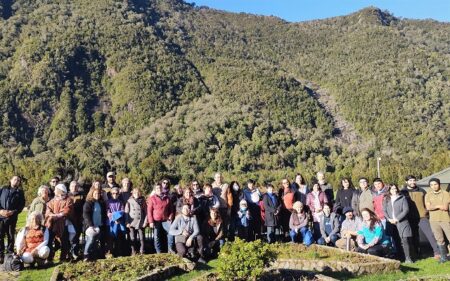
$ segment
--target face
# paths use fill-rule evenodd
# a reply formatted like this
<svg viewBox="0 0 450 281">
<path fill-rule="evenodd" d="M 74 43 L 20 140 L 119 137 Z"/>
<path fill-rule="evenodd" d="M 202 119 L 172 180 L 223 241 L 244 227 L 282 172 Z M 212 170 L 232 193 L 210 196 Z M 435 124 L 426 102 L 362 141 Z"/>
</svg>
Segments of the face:
<svg viewBox="0 0 450 281">
<path fill-rule="evenodd" d="M 200 188 L 199 183 L 197 181 L 193 181 L 195 182 L 192 182 L 192 188 L 194 191 L 198 191 Z"/>
<path fill-rule="evenodd" d="M 370 216 L 369 212 L 365 211 L 364 210 L 361 214 L 364 221 L 368 221 L 370 220 Z"/>
<path fill-rule="evenodd" d="M 219 184 L 222 182 L 222 177 L 220 173 L 216 173 L 214 177 L 215 182 Z"/>
<path fill-rule="evenodd" d="M 122 190 L 125 192 L 129 192 L 131 184 L 130 180 L 128 178 L 124 178 L 122 181 Z"/>
<path fill-rule="evenodd" d="M 39 227 L 41 222 L 40 221 L 39 217 L 35 215 L 36 216 L 33 216 L 31 221 L 32 223 L 32 227 L 37 228 Z"/>
<path fill-rule="evenodd" d="M 164 180 L 161 182 L 163 189 L 165 188 L 168 188 L 169 186 L 169 181 L 167 180 Z"/>
<path fill-rule="evenodd" d="M 347 219 L 351 220 L 352 218 L 353 220 L 353 212 L 347 212 L 345 215 Z"/>
<path fill-rule="evenodd" d="M 412 178 L 412 179 L 407 180 L 407 182 L 406 182 L 408 187 L 413 188 L 417 187 L 416 186 L 416 179 Z"/>
<path fill-rule="evenodd" d="M 342 180 L 342 185 L 344 188 L 345 189 L 349 188 L 350 184 L 348 180 Z"/>
<path fill-rule="evenodd" d="M 119 191 L 115 190 L 113 190 L 112 192 L 111 190 L 111 195 L 113 199 L 118 199 L 119 195 Z"/>
<path fill-rule="evenodd" d="M 184 192 L 183 196 L 185 197 L 183 198 L 190 198 L 192 195 L 192 191 L 190 189 L 186 189 Z"/>
<path fill-rule="evenodd" d="M 303 208 L 303 204 L 301 203 L 302 204 L 297 204 L 294 209 L 298 212 L 296 213 L 298 213 L 302 212 Z"/>
<path fill-rule="evenodd" d="M 254 184 L 252 182 L 248 182 L 247 185 L 247 186 L 251 191 L 254 187 Z"/>
<path fill-rule="evenodd" d="M 133 189 L 132 194 L 134 198 L 139 198 L 141 195 L 140 191 L 137 189 Z"/>
<path fill-rule="evenodd" d="M 212 220 L 216 220 L 217 216 L 217 215 L 216 211 L 211 210 L 210 212 L 210 216 Z"/>
<path fill-rule="evenodd" d="M 287 179 L 283 179 L 282 182 L 283 189 L 284 187 L 285 189 L 289 187 L 289 181 Z"/>
<path fill-rule="evenodd" d="M 330 207 L 326 205 L 323 207 L 323 210 L 326 216 L 329 216 L 331 212 Z"/>
<path fill-rule="evenodd" d="M 204 186 L 204 191 L 205 195 L 209 196 L 212 195 L 212 190 L 210 186 L 206 186 L 205 188 Z"/>
<path fill-rule="evenodd" d="M 93 187 L 98 189 L 99 188 L 101 187 L 101 183 L 99 181 L 95 181 L 93 185 Z"/>
<path fill-rule="evenodd" d="M 92 195 L 93 199 L 95 200 L 99 200 L 100 198 L 100 192 L 99 190 L 95 190 Z"/>
<path fill-rule="evenodd" d="M 21 182 L 21 180 L 18 176 L 14 176 L 14 178 L 13 176 L 10 182 L 11 186 L 12 187 L 16 188 L 20 186 Z"/>
<path fill-rule="evenodd" d="M 69 186 L 69 189 L 71 193 L 74 193 L 78 191 L 78 184 L 75 182 L 71 182 Z"/>
<path fill-rule="evenodd" d="M 429 183 L 431 189 L 435 191 L 439 191 L 440 190 L 440 186 L 438 182 L 434 181 L 432 181 L 431 183 L 430 181 L 430 185 Z"/>
<path fill-rule="evenodd" d="M 390 194 L 392 195 L 396 195 L 398 194 L 398 190 L 397 186 L 393 185 L 390 187 Z"/>
<path fill-rule="evenodd" d="M 189 216 L 190 211 L 189 213 L 189 207 L 186 205 L 185 204 L 182 208 L 182 214 L 185 216 Z"/>
<path fill-rule="evenodd" d="M 363 179 L 359 180 L 359 185 L 361 189 L 366 190 L 368 187 L 368 183 L 366 179 Z"/>
<path fill-rule="evenodd" d="M 160 185 L 156 185 L 154 188 L 154 191 L 156 195 L 160 196 L 162 192 L 161 187 Z"/>
<path fill-rule="evenodd" d="M 299 185 L 302 181 L 302 176 L 301 175 L 297 175 L 295 179 L 296 183 L 299 183 Z"/>
<path fill-rule="evenodd" d="M 383 182 L 377 181 L 378 182 L 374 182 L 374 186 L 377 191 L 378 191 L 382 190 L 384 186 Z"/>
<path fill-rule="evenodd" d="M 47 201 L 49 197 L 49 190 L 46 188 L 42 190 L 41 193 L 41 198 L 45 200 L 43 201 Z"/>
<path fill-rule="evenodd" d="M 54 187 L 59 183 L 58 179 L 54 178 L 50 180 L 50 186 Z"/>
<path fill-rule="evenodd" d="M 319 192 L 319 186 L 320 188 L 319 183 L 318 185 L 317 183 L 313 185 L 313 191 L 317 192 L 318 190 Z"/>
<path fill-rule="evenodd" d="M 115 176 L 114 175 L 110 175 L 110 177 L 109 175 L 107 179 L 108 183 L 114 183 L 115 181 Z"/>
<path fill-rule="evenodd" d="M 325 179 L 325 177 L 323 173 L 317 173 L 317 175 L 316 175 L 318 180 L 320 181 L 324 181 Z"/>
<path fill-rule="evenodd" d="M 270 186 L 267 188 L 267 192 L 270 194 L 274 193 L 273 192 L 273 188 L 274 187 Z"/>
<path fill-rule="evenodd" d="M 183 195 L 183 190 L 181 186 L 179 185 L 175 187 L 175 190 L 177 194 L 182 195 Z"/>
</svg>

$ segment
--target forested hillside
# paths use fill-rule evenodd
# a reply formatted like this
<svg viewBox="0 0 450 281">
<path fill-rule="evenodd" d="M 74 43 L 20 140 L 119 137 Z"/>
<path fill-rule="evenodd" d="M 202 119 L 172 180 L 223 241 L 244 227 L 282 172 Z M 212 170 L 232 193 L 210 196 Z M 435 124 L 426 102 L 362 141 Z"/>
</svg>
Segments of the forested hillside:
<svg viewBox="0 0 450 281">
<path fill-rule="evenodd" d="M 389 181 L 398 181 L 407 173 L 425 175 L 450 165 L 449 145 L 450 97 L 450 23 L 400 19 L 376 8 L 368 8 L 347 16 L 301 23 L 289 23 L 277 18 L 228 13 L 191 5 L 177 0 L 119 0 L 43 0 L 33 1 L 18 0 L 0 2 L 0 173 L 3 181 L 16 172 L 27 178 L 24 185 L 29 199 L 40 184 L 55 174 L 87 181 L 102 177 L 107 170 L 113 169 L 148 189 L 153 181 L 164 174 L 176 181 L 211 177 L 214 171 L 224 171 L 228 178 L 244 179 L 254 176 L 259 182 L 279 180 L 281 176 L 299 171 L 311 178 L 316 170 L 326 170 L 334 184 L 340 176 L 375 176 L 376 157 L 382 157 L 382 176 Z M 347 124 L 356 137 L 343 139 L 338 124 Z"/>
</svg>

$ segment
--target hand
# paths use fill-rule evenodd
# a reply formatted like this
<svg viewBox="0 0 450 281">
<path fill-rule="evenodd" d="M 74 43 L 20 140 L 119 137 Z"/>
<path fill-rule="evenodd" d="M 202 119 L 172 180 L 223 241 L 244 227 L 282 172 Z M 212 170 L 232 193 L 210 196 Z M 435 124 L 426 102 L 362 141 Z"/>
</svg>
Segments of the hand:
<svg viewBox="0 0 450 281">
<path fill-rule="evenodd" d="M 189 236 L 190 235 L 188 231 L 187 230 L 183 230 L 182 235 L 185 236 Z"/>
<path fill-rule="evenodd" d="M 395 224 L 395 220 L 393 219 L 388 219 L 388 220 L 391 224 Z"/>
<path fill-rule="evenodd" d="M 35 247 L 35 249 L 31 251 L 31 254 L 32 256 L 36 256 L 38 253 L 38 251 Z"/>
<path fill-rule="evenodd" d="M 314 211 L 317 213 L 321 212 L 322 210 L 322 208 L 318 208 Z"/>
<path fill-rule="evenodd" d="M 132 227 L 131 226 L 129 223 L 125 226 L 128 228 Z"/>
<path fill-rule="evenodd" d="M 191 247 L 192 243 L 192 238 L 188 238 L 186 241 L 186 245 L 187 247 Z"/>
<path fill-rule="evenodd" d="M 6 214 L 7 210 L 0 210 L 0 216 L 5 217 L 6 217 Z"/>
<path fill-rule="evenodd" d="M 115 224 L 120 224 L 120 222 L 121 221 L 117 220 L 116 219 Z"/>
<path fill-rule="evenodd" d="M 150 229 L 151 228 L 154 228 L 154 223 L 153 222 L 149 224 Z"/>
<path fill-rule="evenodd" d="M 330 243 L 331 239 L 328 237 L 326 237 L 325 240 L 326 243 Z"/>
</svg>

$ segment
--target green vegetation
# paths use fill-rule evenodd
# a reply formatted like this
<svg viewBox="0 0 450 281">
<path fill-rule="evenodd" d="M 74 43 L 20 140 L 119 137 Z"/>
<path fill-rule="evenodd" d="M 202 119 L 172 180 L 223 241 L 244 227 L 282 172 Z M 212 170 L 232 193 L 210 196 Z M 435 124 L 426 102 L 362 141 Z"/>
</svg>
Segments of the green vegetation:
<svg viewBox="0 0 450 281">
<path fill-rule="evenodd" d="M 276 257 L 269 244 L 265 244 L 260 239 L 249 243 L 238 238 L 233 242 L 228 242 L 224 245 L 219 254 L 217 270 L 218 276 L 221 280 L 257 280 L 264 272 L 264 271 Z"/>
<path fill-rule="evenodd" d="M 119 176 L 128 175 L 138 185 L 150 190 L 150 184 L 164 175 L 174 180 L 209 179 L 214 171 L 222 170 L 228 180 L 252 177 L 260 182 L 275 181 L 300 170 L 309 180 L 318 169 L 330 172 L 329 180 L 336 187 L 341 176 L 375 176 L 375 157 L 382 156 L 382 177 L 388 181 L 400 181 L 406 174 L 427 175 L 449 165 L 450 159 L 448 134 L 450 115 L 448 36 L 450 23 L 398 19 L 375 8 L 368 8 L 344 17 L 301 23 L 288 23 L 278 18 L 229 13 L 193 6 L 178 0 L 127 1 L 107 0 L 41 0 L 37 1 L 11 0 L 0 3 L 0 180 L 5 183 L 12 174 L 18 173 L 26 179 L 24 186 L 28 203 L 35 195 L 37 187 L 55 174 L 87 181 L 104 177 L 106 170 L 115 169 Z M 311 81 L 323 89 L 344 122 L 354 127 L 357 139 L 341 141 L 336 119 L 307 86 L 305 81 Z"/>
</svg>

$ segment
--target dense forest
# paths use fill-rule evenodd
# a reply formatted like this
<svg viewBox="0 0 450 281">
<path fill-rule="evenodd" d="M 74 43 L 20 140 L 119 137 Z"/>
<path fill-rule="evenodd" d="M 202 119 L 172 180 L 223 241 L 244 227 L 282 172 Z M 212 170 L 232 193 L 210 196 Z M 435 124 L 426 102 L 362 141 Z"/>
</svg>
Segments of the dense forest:
<svg viewBox="0 0 450 281">
<path fill-rule="evenodd" d="M 128 175 L 135 183 L 148 191 L 155 180 L 163 176 L 183 182 L 196 178 L 207 180 L 217 171 L 222 171 L 228 180 L 254 178 L 260 183 L 274 182 L 300 171 L 309 181 L 317 170 L 326 171 L 329 179 L 336 187 L 341 176 L 376 176 L 376 157 L 382 157 L 381 174 L 385 180 L 401 183 L 405 174 L 427 175 L 450 165 L 450 36 L 450 24 L 429 20 L 398 19 L 386 11 L 371 7 L 347 16 L 292 24 L 278 18 L 229 13 L 185 3 L 179 0 L 9 0 L 0 2 L 0 180 L 5 183 L 12 174 L 22 174 L 28 199 L 33 197 L 38 186 L 57 173 L 66 180 L 77 179 L 86 183 L 103 176 L 107 170 L 114 170 L 121 176 Z M 342 137 L 347 132 L 337 124 L 347 124 L 354 136 L 350 138 Z"/>
</svg>

